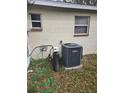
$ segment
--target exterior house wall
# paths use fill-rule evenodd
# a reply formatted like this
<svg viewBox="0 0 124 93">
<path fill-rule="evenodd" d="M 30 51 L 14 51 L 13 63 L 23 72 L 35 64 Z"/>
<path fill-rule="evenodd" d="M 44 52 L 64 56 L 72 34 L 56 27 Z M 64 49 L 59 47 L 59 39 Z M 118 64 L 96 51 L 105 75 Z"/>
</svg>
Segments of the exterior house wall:
<svg viewBox="0 0 124 93">
<path fill-rule="evenodd" d="M 40 45 L 49 44 L 55 46 L 59 46 L 60 39 L 61 41 L 62 39 L 63 43 L 71 42 L 81 44 L 79 45 L 83 46 L 83 54 L 89 54 L 96 53 L 97 49 L 97 19 L 96 10 L 95 12 L 89 11 L 76 10 L 70 9 L 55 8 L 36 6 L 28 6 L 27 23 L 28 24 L 27 29 L 30 30 L 31 28 L 31 24 L 30 13 L 36 13 L 41 14 L 42 25 L 43 31 L 41 32 L 29 32 L 29 38 L 30 50 L 31 50 L 35 47 Z M 74 34 L 75 16 L 90 16 L 90 22 L 89 35 L 87 36 L 79 36 L 75 37 Z"/>
</svg>

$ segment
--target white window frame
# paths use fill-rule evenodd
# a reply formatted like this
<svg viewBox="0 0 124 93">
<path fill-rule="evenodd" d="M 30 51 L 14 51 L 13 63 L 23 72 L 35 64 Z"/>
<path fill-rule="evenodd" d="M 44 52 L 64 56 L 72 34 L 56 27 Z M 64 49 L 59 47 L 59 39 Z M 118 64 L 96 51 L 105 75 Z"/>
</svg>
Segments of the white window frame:
<svg viewBox="0 0 124 93">
<path fill-rule="evenodd" d="M 88 36 L 89 34 L 90 21 L 90 16 L 75 16 L 75 20 L 76 22 L 76 17 L 87 17 L 88 19 L 88 24 L 78 24 L 74 23 L 74 35 L 77 36 Z M 85 33 L 75 33 L 75 27 L 77 27 L 78 26 L 87 26 L 87 32 Z"/>
<path fill-rule="evenodd" d="M 41 20 L 42 22 L 41 15 L 42 14 L 35 13 L 30 13 L 31 25 L 31 29 L 41 29 L 42 28 L 42 23 Z M 34 14 L 35 14 L 40 16 L 40 20 L 32 20 L 31 15 L 33 15 Z M 32 22 L 40 22 L 41 26 L 41 27 L 34 27 L 32 26 Z"/>
</svg>

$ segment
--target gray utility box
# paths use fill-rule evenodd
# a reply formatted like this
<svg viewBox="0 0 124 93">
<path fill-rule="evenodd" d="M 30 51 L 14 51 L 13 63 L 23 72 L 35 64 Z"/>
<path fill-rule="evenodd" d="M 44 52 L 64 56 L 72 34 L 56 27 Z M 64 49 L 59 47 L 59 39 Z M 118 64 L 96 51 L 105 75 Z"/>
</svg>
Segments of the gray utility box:
<svg viewBox="0 0 124 93">
<path fill-rule="evenodd" d="M 62 54 L 64 65 L 64 66 L 68 68 L 69 67 L 79 66 L 80 64 L 83 52 L 83 47 L 75 43 L 64 43 L 66 44 L 62 45 Z"/>
</svg>

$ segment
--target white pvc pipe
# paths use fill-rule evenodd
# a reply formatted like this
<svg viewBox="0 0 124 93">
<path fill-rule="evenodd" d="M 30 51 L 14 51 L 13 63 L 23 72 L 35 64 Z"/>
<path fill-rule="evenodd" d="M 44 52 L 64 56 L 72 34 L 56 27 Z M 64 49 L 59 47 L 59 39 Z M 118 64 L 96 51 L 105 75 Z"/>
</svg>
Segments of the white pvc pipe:
<svg viewBox="0 0 124 93">
<path fill-rule="evenodd" d="M 27 59 L 27 69 L 28 69 L 30 62 L 30 54 L 29 56 L 30 52 L 29 39 L 29 34 L 28 33 L 30 32 L 27 32 L 27 49 L 28 53 L 27 56 L 28 54 Z"/>
<path fill-rule="evenodd" d="M 30 57 L 31 56 L 27 57 L 27 69 L 29 67 L 30 61 Z"/>
</svg>

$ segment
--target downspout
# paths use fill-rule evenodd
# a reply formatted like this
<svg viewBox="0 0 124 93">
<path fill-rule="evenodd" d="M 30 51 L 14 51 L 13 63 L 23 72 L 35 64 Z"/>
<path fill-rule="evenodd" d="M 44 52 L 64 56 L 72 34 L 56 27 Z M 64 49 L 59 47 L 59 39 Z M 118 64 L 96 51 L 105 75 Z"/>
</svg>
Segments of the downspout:
<svg viewBox="0 0 124 93">
<path fill-rule="evenodd" d="M 29 34 L 30 30 L 28 30 L 27 33 L 27 69 L 28 69 L 30 62 L 31 54 L 30 56 L 30 52 L 29 39 Z M 34 4 L 36 0 L 27 0 L 27 4 Z"/>
<path fill-rule="evenodd" d="M 28 69 L 30 62 L 30 56 L 29 53 L 30 55 L 30 51 L 29 40 L 29 31 L 27 31 L 27 69 Z"/>
</svg>

